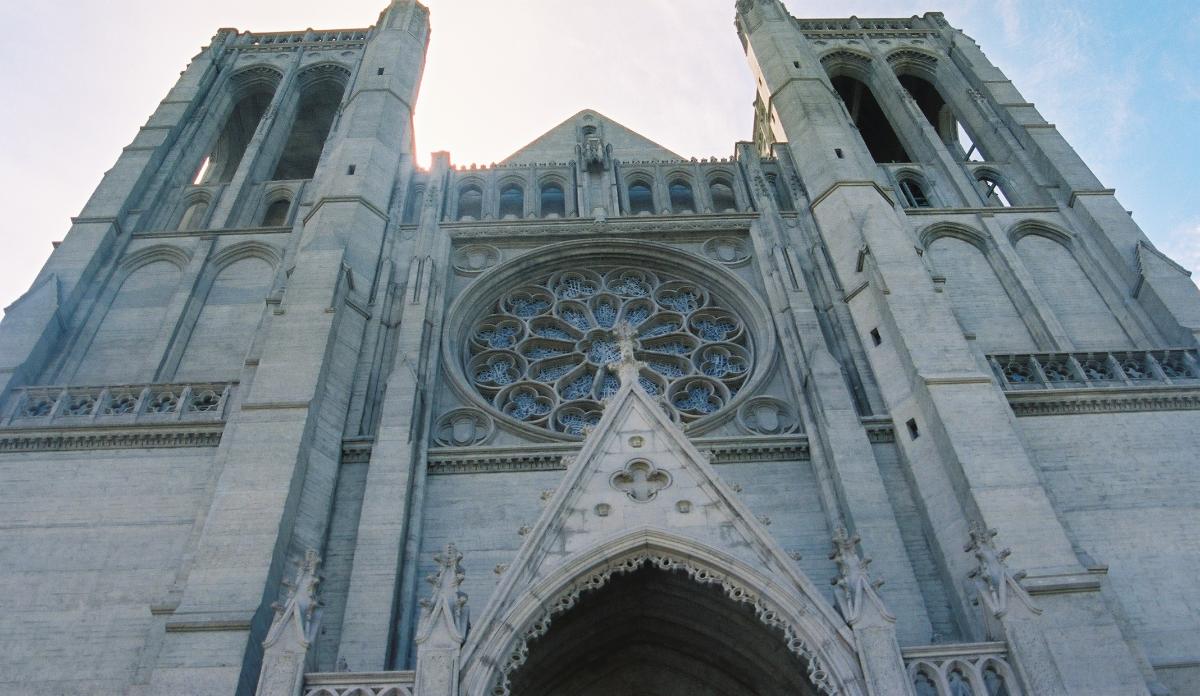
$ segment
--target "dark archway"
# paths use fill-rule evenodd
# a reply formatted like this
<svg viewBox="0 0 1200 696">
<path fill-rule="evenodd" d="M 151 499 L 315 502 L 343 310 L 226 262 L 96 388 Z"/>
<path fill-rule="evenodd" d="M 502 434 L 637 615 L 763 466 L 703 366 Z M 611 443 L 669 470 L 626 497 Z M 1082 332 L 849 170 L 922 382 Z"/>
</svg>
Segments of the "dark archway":
<svg viewBox="0 0 1200 696">
<path fill-rule="evenodd" d="M 903 163 L 912 161 L 883 109 L 874 96 L 870 88 L 863 82 L 847 75 L 839 75 L 831 78 L 832 85 L 841 98 L 873 158 L 878 163 Z"/>
<path fill-rule="evenodd" d="M 582 595 L 575 606 L 554 621 L 547 634 L 530 642 L 527 662 L 510 675 L 512 696 L 677 696 L 810 696 L 818 693 L 806 679 L 807 665 L 789 649 L 782 633 L 759 622 L 752 606 L 729 599 L 719 585 L 697 583 L 684 572 L 645 567 L 626 574 L 614 576 L 604 588 Z"/>
</svg>

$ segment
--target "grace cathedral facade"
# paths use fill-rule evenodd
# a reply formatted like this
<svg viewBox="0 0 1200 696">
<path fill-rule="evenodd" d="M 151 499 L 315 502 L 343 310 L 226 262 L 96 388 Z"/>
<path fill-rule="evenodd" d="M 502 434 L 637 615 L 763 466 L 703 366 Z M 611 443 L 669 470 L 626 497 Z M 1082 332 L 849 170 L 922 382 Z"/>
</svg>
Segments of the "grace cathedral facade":
<svg viewBox="0 0 1200 696">
<path fill-rule="evenodd" d="M 27 293 L 7 308 L 0 330 L 0 682 L 4 693 L 325 696 L 861 696 L 1183 695 L 1200 693 L 1200 470 L 1200 296 L 1187 271 L 1159 252 L 1066 142 L 969 37 L 935 13 L 896 19 L 800 19 L 777 0 L 740 0 L 730 9 L 757 86 L 752 138 L 722 157 L 685 158 L 593 110 L 580 111 L 497 165 L 460 167 L 438 152 L 427 170 L 414 163 L 412 115 L 430 34 L 430 12 L 413 0 L 394 0 L 366 30 L 259 33 L 223 29 L 203 48 L 100 184 Z"/>
</svg>

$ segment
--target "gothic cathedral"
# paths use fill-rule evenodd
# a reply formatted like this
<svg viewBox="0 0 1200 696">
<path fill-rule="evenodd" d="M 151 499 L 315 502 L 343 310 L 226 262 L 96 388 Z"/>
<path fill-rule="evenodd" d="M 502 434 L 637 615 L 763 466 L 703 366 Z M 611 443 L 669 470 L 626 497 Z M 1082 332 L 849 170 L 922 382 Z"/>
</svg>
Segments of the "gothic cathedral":
<svg viewBox="0 0 1200 696">
<path fill-rule="evenodd" d="M 687 159 L 597 112 L 584 109 L 496 165 L 463 167 L 437 152 L 427 170 L 414 164 L 412 117 L 430 34 L 430 12 L 415 0 L 393 0 L 369 29 L 258 33 L 221 30 L 197 56 L 113 166 L 27 292 L 7 309 L 0 331 L 0 688 L 4 693 L 223 696 L 1182 696 L 1200 693 L 1200 362 L 1200 296 L 1187 271 L 1159 252 L 1055 129 L 968 37 L 936 13 L 897 19 L 800 19 L 777 0 L 739 0 L 730 8 L 757 85 L 752 138 L 719 157 Z"/>
</svg>

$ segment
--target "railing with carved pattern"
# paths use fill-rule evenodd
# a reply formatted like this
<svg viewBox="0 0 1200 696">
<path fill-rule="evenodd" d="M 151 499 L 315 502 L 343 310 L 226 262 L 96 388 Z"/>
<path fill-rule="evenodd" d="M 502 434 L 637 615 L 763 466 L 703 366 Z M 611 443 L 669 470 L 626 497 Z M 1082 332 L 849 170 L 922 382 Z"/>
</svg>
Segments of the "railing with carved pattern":
<svg viewBox="0 0 1200 696">
<path fill-rule="evenodd" d="M 339 672 L 306 674 L 302 696 L 415 696 L 415 672 L 397 672 L 343 673 Z"/>
<path fill-rule="evenodd" d="M 942 644 L 904 648 L 902 652 L 916 696 L 1023 696 L 1026 692 L 1021 686 L 1016 673 L 1008 662 L 1006 644 L 1002 642 Z"/>
<path fill-rule="evenodd" d="M 17 427 L 70 427 L 99 425 L 152 424 L 181 421 L 192 422 L 218 421 L 224 419 L 236 382 L 220 383 L 148 384 L 105 386 L 32 386 L 16 388 L 10 397 L 3 421 L 5 425 Z"/>
<path fill-rule="evenodd" d="M 297 44 L 361 43 L 367 39 L 368 29 L 353 29 L 351 30 L 312 30 L 296 32 L 272 32 L 268 33 L 248 32 L 242 34 L 238 37 L 237 44 L 241 47 L 258 47 L 281 46 Z"/>
<path fill-rule="evenodd" d="M 1135 387 L 1183 385 L 1195 387 L 1200 385 L 1200 360 L 1195 349 L 1144 350 L 1022 354 L 997 354 L 987 356 L 1003 390 L 1010 391 Z"/>
</svg>

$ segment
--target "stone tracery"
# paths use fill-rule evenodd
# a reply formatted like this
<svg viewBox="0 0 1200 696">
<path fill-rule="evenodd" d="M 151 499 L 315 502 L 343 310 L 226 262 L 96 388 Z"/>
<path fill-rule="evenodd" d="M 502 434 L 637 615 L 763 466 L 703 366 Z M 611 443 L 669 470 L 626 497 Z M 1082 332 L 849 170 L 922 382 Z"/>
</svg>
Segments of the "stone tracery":
<svg viewBox="0 0 1200 696">
<path fill-rule="evenodd" d="M 702 285 L 639 268 L 611 268 L 559 271 L 505 293 L 494 303 L 493 313 L 475 323 L 464 355 L 466 374 L 476 390 L 500 412 L 516 420 L 571 436 L 581 436 L 598 422 L 606 400 L 616 393 L 621 383 L 618 364 L 622 359 L 622 326 L 629 326 L 639 387 L 662 403 L 671 418 L 686 424 L 715 413 L 729 403 L 745 383 L 754 365 L 753 345 L 742 319 L 727 309 Z"/>
</svg>

